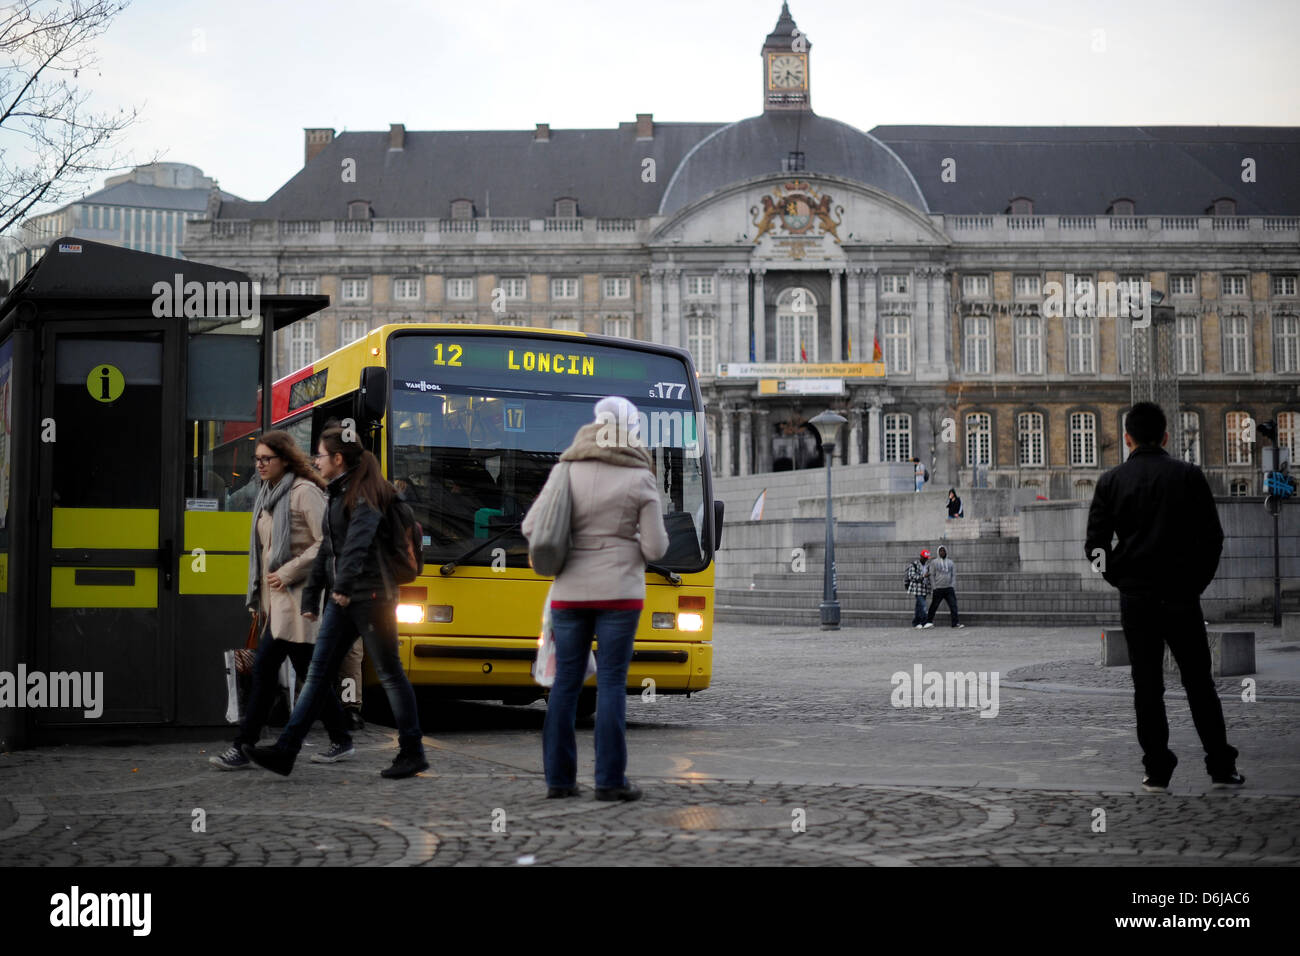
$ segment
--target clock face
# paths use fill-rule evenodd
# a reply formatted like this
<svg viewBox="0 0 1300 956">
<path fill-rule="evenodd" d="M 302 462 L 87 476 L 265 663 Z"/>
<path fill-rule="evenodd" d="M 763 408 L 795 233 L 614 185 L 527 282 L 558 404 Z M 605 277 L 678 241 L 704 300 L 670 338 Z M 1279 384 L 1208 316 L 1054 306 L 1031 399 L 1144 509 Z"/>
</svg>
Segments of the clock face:
<svg viewBox="0 0 1300 956">
<path fill-rule="evenodd" d="M 775 89 L 804 89 L 807 84 L 807 69 L 805 56 L 796 54 L 778 54 L 770 57 L 769 62 L 769 87 Z"/>
</svg>

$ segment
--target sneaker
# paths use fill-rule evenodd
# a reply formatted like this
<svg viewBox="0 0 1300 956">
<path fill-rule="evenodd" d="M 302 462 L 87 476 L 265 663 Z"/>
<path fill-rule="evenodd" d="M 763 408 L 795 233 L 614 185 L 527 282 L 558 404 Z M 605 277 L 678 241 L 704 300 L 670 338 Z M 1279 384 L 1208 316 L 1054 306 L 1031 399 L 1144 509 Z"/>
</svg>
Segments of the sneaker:
<svg viewBox="0 0 1300 956">
<path fill-rule="evenodd" d="M 1164 793 L 1168 791 L 1168 780 L 1158 781 L 1148 776 L 1143 778 L 1141 786 L 1146 792 L 1160 793 Z"/>
<path fill-rule="evenodd" d="M 623 787 L 617 788 L 595 788 L 595 799 L 599 801 L 624 801 L 629 802 L 639 800 L 643 792 L 634 784 L 630 782 Z"/>
<path fill-rule="evenodd" d="M 381 771 L 381 776 L 391 779 L 405 778 L 413 776 L 424 770 L 428 769 L 429 765 L 422 752 L 411 752 L 401 751 L 394 760 L 391 766 Z"/>
<path fill-rule="evenodd" d="M 922 629 L 924 625 L 916 624 L 912 626 L 915 629 Z"/>
<path fill-rule="evenodd" d="M 1212 787 L 1215 789 L 1228 789 L 1242 786 L 1245 782 L 1244 776 L 1234 770 L 1227 775 L 1212 775 Z"/>
<path fill-rule="evenodd" d="M 245 769 L 249 768 L 251 764 L 250 760 L 246 757 L 237 746 L 231 746 L 228 750 L 217 756 L 209 757 L 209 763 L 221 770 L 226 771 Z"/>
<path fill-rule="evenodd" d="M 273 746 L 265 747 L 253 747 L 246 744 L 242 748 L 244 756 L 257 765 L 283 776 L 290 776 L 297 755 Z"/>
<path fill-rule="evenodd" d="M 955 629 L 965 628 L 967 626 L 966 625 L 958 623 L 951 626 Z"/>
<path fill-rule="evenodd" d="M 934 627 L 933 622 L 928 622 L 920 626 L 924 629 L 929 629 Z"/>
<path fill-rule="evenodd" d="M 579 795 L 579 787 L 575 786 L 566 787 L 548 787 L 547 795 L 547 799 L 575 797 Z"/>
<path fill-rule="evenodd" d="M 355 755 L 355 749 L 352 743 L 339 743 L 335 742 L 324 752 L 311 755 L 311 762 L 320 763 L 334 763 Z"/>
</svg>

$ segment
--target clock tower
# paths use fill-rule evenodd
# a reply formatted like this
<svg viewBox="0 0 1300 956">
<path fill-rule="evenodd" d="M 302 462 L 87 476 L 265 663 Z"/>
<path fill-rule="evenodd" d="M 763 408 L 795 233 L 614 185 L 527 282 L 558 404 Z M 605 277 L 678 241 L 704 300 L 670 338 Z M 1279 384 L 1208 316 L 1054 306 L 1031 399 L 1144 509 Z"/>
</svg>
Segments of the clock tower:
<svg viewBox="0 0 1300 956">
<path fill-rule="evenodd" d="M 779 19 L 773 30 L 766 38 L 762 48 L 764 101 L 764 111 L 811 111 L 809 92 L 809 52 L 811 44 L 797 27 L 788 11 L 788 3 L 783 3 Z"/>
</svg>

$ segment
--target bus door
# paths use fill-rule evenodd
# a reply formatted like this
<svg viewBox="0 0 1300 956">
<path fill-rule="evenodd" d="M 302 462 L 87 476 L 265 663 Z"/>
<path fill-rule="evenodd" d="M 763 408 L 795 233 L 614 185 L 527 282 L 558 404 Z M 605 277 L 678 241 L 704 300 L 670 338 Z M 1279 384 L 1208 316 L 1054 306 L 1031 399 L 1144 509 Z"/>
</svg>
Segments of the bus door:
<svg viewBox="0 0 1300 956">
<path fill-rule="evenodd" d="M 176 528 L 174 509 L 162 505 L 176 499 L 176 463 L 180 430 L 177 373 L 183 330 L 148 319 L 97 323 L 49 323 L 44 330 L 38 452 L 36 527 L 37 632 L 33 643 L 40 669 L 48 674 L 77 672 L 87 696 L 98 679 L 98 717 L 85 708 L 41 709 L 32 714 L 37 725 L 168 722 L 173 717 L 173 631 Z"/>
</svg>

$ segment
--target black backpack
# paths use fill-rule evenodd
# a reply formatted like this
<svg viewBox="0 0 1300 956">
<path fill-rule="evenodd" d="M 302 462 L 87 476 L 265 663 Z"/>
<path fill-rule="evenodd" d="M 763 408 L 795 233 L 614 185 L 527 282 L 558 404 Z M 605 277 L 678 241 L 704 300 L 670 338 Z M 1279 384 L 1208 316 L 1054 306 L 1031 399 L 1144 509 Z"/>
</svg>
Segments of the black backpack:
<svg viewBox="0 0 1300 956">
<path fill-rule="evenodd" d="M 411 507 L 395 494 L 383 518 L 386 528 L 381 536 L 382 556 L 397 584 L 412 583 L 424 570 L 422 526 L 416 521 Z"/>
</svg>

